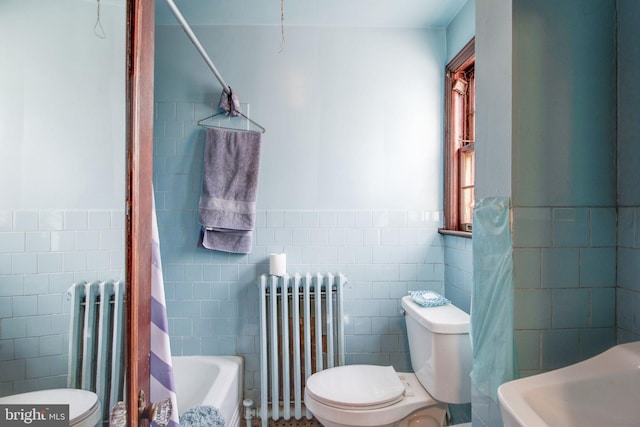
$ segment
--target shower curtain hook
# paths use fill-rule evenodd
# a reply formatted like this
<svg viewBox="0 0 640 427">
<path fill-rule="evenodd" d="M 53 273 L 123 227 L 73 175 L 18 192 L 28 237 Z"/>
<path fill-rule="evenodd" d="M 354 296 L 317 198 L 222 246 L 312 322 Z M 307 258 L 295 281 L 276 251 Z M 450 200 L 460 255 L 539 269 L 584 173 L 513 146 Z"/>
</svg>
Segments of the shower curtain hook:
<svg viewBox="0 0 640 427">
<path fill-rule="evenodd" d="M 102 39 L 106 39 L 106 34 L 101 24 L 100 17 L 100 0 L 97 0 L 97 18 L 96 22 L 94 26 L 94 34 L 98 37 Z"/>
</svg>

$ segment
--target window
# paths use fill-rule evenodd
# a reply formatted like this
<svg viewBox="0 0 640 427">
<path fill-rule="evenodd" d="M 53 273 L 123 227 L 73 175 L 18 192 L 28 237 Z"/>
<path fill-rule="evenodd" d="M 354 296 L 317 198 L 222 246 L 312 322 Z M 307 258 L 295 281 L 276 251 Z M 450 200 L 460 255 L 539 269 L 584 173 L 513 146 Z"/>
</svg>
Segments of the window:
<svg viewBox="0 0 640 427">
<path fill-rule="evenodd" d="M 447 66 L 445 72 L 445 142 L 444 146 L 445 174 L 445 230 L 460 232 L 471 232 L 474 197 L 475 175 L 474 171 L 475 155 L 474 151 L 475 137 L 475 57 L 474 40 L 473 38 Z"/>
</svg>

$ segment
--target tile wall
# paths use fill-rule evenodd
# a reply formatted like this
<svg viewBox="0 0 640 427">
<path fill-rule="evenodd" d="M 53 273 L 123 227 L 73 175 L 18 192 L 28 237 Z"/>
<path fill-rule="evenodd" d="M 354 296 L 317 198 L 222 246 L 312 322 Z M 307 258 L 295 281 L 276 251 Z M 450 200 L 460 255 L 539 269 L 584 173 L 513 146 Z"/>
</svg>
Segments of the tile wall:
<svg viewBox="0 0 640 427">
<path fill-rule="evenodd" d="M 620 207 L 619 211 L 618 246 L 618 277 L 617 300 L 617 339 L 620 343 L 640 340 L 640 283 L 638 279 L 640 275 L 640 207 Z"/>
<path fill-rule="evenodd" d="M 446 297 L 451 300 L 453 304 L 462 309 L 466 312 L 470 314 L 472 289 L 473 283 L 473 266 L 472 239 L 453 236 L 449 235 L 444 235 L 444 255 L 445 271 L 444 276 Z"/>
<path fill-rule="evenodd" d="M 521 374 L 525 376 L 568 365 L 592 356 L 615 344 L 616 340 L 616 208 L 591 208 L 514 208 L 514 250 L 515 314 L 516 344 L 518 349 Z"/>
<path fill-rule="evenodd" d="M 204 134 L 201 130 L 184 133 L 181 129 L 196 129 L 194 112 L 203 107 L 193 103 L 163 103 L 156 110 L 154 153 L 154 182 L 172 350 L 172 354 L 242 354 L 245 358 L 245 397 L 257 399 L 259 383 L 258 361 L 259 347 L 257 305 L 258 297 L 257 278 L 268 271 L 269 253 L 286 252 L 288 272 L 341 272 L 347 275 L 349 282 L 345 291 L 347 362 L 390 364 L 401 370 L 410 369 L 404 321 L 400 313 L 399 299 L 409 290 L 428 289 L 444 293 L 444 250 L 442 238 L 437 231 L 441 223 L 441 212 L 417 210 L 359 210 L 311 209 L 258 210 L 253 252 L 247 255 L 236 255 L 196 248 L 198 233 L 197 210 L 202 171 L 201 158 Z"/>
<path fill-rule="evenodd" d="M 33 390 L 66 386 L 69 320 L 69 307 L 66 292 L 74 281 L 105 279 L 120 279 L 124 277 L 124 213 L 120 210 L 23 210 L 19 211 L 0 211 L 0 396 Z"/>
<path fill-rule="evenodd" d="M 288 273 L 342 272 L 349 280 L 345 290 L 346 342 L 346 363 L 371 363 L 392 365 L 400 370 L 410 369 L 404 321 L 400 313 L 399 299 L 409 290 L 426 289 L 444 292 L 443 279 L 442 247 L 436 230 L 439 212 L 337 211 L 259 211 L 253 252 L 248 255 L 225 254 L 195 248 L 197 233 L 192 221 L 184 224 L 189 238 L 182 247 L 167 248 L 166 242 L 177 241 L 171 234 L 177 231 L 160 225 L 160 234 L 172 351 L 176 355 L 203 354 L 239 354 L 245 356 L 245 395 L 257 399 L 259 345 L 258 298 L 257 277 L 268 272 L 269 252 L 286 252 Z M 170 195 L 156 192 L 157 200 Z"/>
<path fill-rule="evenodd" d="M 617 303 L 617 342 L 640 341 L 640 191 L 638 184 L 640 177 L 640 153 L 637 148 L 637 136 L 640 129 L 640 112 L 637 107 L 639 100 L 639 81 L 629 70 L 637 69 L 640 58 L 640 28 L 636 25 L 640 12 L 640 4 L 632 0 L 618 0 L 616 4 L 617 10 L 617 33 L 618 56 L 617 60 L 618 102 L 617 108 L 618 116 L 617 138 L 618 198 L 618 276 Z"/>
</svg>

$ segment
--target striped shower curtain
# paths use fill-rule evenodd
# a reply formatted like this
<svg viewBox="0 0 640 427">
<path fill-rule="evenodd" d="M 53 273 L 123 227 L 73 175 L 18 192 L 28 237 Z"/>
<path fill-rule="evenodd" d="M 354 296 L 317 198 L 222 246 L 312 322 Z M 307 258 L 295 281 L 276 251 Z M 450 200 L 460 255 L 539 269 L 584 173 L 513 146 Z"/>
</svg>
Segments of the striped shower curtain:
<svg viewBox="0 0 640 427">
<path fill-rule="evenodd" d="M 172 366 L 168 325 L 165 300 L 160 249 L 159 236 L 154 198 L 152 198 L 152 253 L 151 318 L 150 391 L 150 402 L 156 402 L 168 398 L 172 401 L 173 410 L 168 427 L 179 427 L 178 410 Z M 157 425 L 152 423 L 153 427 Z"/>
</svg>

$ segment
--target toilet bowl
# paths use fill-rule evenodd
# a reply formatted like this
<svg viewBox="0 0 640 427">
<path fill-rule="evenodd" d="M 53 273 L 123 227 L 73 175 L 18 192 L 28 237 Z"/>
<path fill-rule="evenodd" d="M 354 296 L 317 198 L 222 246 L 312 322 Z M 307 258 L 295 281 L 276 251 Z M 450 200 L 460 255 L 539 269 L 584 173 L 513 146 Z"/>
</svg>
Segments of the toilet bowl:
<svg viewBox="0 0 640 427">
<path fill-rule="evenodd" d="M 308 377 L 305 388 L 305 406 L 324 427 L 384 427 L 388 426 L 411 427 L 441 427 L 444 422 L 448 403 L 468 403 L 471 399 L 470 373 L 472 361 L 468 314 L 450 304 L 438 307 L 420 307 L 407 296 L 400 301 L 405 315 L 413 373 L 396 372 L 393 367 L 372 365 L 346 365 L 320 371 Z"/>
<path fill-rule="evenodd" d="M 94 427 L 102 424 L 101 416 L 101 404 L 96 394 L 89 391 L 77 389 L 52 389 L 23 393 L 0 398 L 0 405 L 69 405 L 69 423 L 70 427 Z"/>
<path fill-rule="evenodd" d="M 347 365 L 321 371 L 308 378 L 305 390 L 305 405 L 319 422 L 326 427 L 351 426 L 389 426 L 398 425 L 401 420 L 407 421 L 403 425 L 410 425 L 408 417 L 413 414 L 413 420 L 419 420 L 422 427 L 438 427 L 442 425 L 446 413 L 447 405 L 436 401 L 421 386 L 415 374 L 411 373 L 397 373 L 391 366 L 361 365 Z"/>
</svg>

